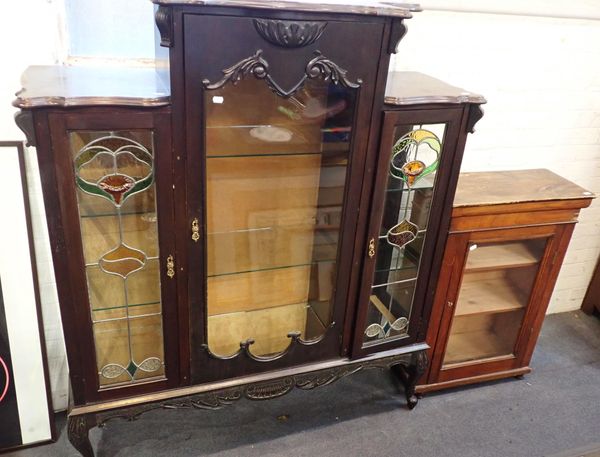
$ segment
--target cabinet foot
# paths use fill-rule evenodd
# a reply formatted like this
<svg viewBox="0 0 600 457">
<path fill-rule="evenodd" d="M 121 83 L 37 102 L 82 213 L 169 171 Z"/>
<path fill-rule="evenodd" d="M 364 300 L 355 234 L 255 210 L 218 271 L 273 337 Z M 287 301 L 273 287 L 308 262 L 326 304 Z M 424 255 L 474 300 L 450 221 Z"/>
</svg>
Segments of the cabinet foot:
<svg viewBox="0 0 600 457">
<path fill-rule="evenodd" d="M 426 351 L 420 351 L 412 354 L 410 362 L 407 366 L 401 364 L 395 365 L 391 367 L 392 372 L 400 381 L 403 384 L 408 408 L 412 410 L 417 405 L 419 396 L 415 392 L 416 385 L 421 376 L 426 372 L 429 363 Z"/>
<path fill-rule="evenodd" d="M 89 438 L 89 430 L 95 426 L 94 421 L 84 414 L 80 416 L 69 416 L 67 429 L 69 442 L 76 448 L 83 457 L 94 457 L 94 453 Z"/>
</svg>

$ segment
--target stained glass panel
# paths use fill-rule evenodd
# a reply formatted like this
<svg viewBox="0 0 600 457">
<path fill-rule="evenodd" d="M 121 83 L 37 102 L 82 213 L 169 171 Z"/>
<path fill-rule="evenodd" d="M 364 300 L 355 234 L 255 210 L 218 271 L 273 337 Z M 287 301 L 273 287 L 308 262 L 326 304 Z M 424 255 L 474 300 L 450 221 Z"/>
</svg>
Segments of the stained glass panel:
<svg viewBox="0 0 600 457">
<path fill-rule="evenodd" d="M 445 130 L 445 124 L 397 126 L 394 133 L 395 139 L 391 154 L 382 222 L 376 247 L 375 269 L 368 308 L 367 321 L 363 337 L 365 346 L 407 336 L 424 241 L 427 234 L 427 228 Z"/>
<path fill-rule="evenodd" d="M 109 132 L 105 131 L 77 131 L 69 133 L 73 155 L 76 186 L 89 298 L 92 316 L 99 381 L 100 386 L 111 386 L 155 378 L 162 379 L 165 373 L 160 292 L 160 278 L 158 266 L 158 247 L 152 131 Z"/>
</svg>

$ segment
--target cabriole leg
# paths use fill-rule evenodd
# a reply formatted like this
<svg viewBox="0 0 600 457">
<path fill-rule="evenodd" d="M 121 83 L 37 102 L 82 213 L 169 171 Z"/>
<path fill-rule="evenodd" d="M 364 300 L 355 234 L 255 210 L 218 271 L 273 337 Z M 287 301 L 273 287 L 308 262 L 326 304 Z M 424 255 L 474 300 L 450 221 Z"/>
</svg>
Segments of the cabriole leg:
<svg viewBox="0 0 600 457">
<path fill-rule="evenodd" d="M 83 457 L 94 457 L 94 453 L 89 438 L 89 430 L 95 426 L 93 419 L 86 415 L 68 416 L 68 438 L 70 442 L 80 453 Z"/>
<path fill-rule="evenodd" d="M 426 351 L 420 351 L 412 354 L 410 362 L 408 365 L 399 364 L 391 367 L 392 371 L 403 384 L 408 408 L 412 409 L 418 404 L 418 398 L 415 392 L 416 385 L 422 375 L 426 372 L 428 365 L 428 359 Z"/>
</svg>

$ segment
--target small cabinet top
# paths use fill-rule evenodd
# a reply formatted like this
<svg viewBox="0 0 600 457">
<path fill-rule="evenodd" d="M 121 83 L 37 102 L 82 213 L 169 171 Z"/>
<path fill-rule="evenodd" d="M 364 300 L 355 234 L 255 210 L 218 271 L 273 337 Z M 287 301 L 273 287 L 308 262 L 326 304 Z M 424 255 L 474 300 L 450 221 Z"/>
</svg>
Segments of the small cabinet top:
<svg viewBox="0 0 600 457">
<path fill-rule="evenodd" d="M 49 65 L 47 66 L 29 66 L 21 77 L 22 89 L 17 92 L 13 105 L 19 108 L 31 108 L 53 106 L 67 107 L 72 106 L 106 105 L 151 107 L 168 105 L 170 101 L 170 89 L 162 82 L 167 78 L 160 73 L 168 70 L 158 70 L 152 67 L 126 67 L 108 66 L 96 67 Z"/>
<path fill-rule="evenodd" d="M 411 105 L 440 103 L 443 104 L 461 104 L 465 103 L 480 104 L 486 104 L 486 99 L 482 96 L 451 85 L 430 76 L 417 72 L 399 71 L 397 72 L 390 72 L 388 75 L 384 102 L 389 105 Z"/>
<path fill-rule="evenodd" d="M 586 207 L 596 195 L 547 169 L 530 169 L 526 170 L 492 171 L 488 172 L 466 172 L 460 174 L 457 190 L 453 206 L 454 208 L 453 215 L 460 213 L 462 208 L 479 207 L 483 209 L 490 206 L 540 202 L 545 204 L 551 201 L 582 200 L 581 207 Z"/>
<path fill-rule="evenodd" d="M 187 5 L 210 6 L 246 8 L 325 13 L 334 13 L 387 16 L 406 18 L 411 18 L 411 12 L 417 12 L 422 10 L 418 4 L 405 3 L 392 1 L 381 2 L 372 0 L 364 0 L 357 2 L 338 0 L 278 0 L 274 1 L 270 0 L 152 0 L 155 4 L 164 5 Z"/>
</svg>

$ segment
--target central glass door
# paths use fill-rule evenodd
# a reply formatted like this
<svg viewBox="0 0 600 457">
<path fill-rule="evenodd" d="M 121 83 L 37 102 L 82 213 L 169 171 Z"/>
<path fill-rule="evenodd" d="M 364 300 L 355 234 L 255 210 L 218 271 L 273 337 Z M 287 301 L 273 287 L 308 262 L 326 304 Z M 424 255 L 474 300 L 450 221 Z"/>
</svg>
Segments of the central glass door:
<svg viewBox="0 0 600 457">
<path fill-rule="evenodd" d="M 217 89 L 204 91 L 206 161 L 205 170 L 206 194 L 206 220 L 207 326 L 208 348 L 213 355 L 225 358 L 238 352 L 241 344 L 252 341 L 250 350 L 254 356 L 271 356 L 285 351 L 294 335 L 304 341 L 320 339 L 331 324 L 342 216 L 356 98 L 356 90 L 319 79 L 310 79 L 291 96 L 283 97 L 271 90 L 264 80 L 248 77 L 235 84 L 227 84 Z"/>
</svg>

